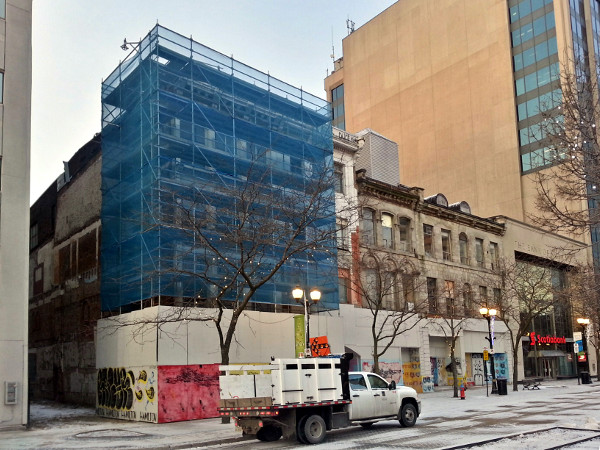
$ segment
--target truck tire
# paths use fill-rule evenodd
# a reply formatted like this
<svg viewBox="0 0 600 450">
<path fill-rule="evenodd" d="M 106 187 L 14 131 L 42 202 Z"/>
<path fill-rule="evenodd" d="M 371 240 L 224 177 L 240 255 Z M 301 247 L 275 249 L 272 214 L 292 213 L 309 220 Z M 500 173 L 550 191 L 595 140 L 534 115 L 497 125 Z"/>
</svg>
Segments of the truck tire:
<svg viewBox="0 0 600 450">
<path fill-rule="evenodd" d="M 282 432 L 281 428 L 269 425 L 260 428 L 255 436 L 259 440 L 267 442 L 271 442 L 279 440 L 282 436 Z"/>
<path fill-rule="evenodd" d="M 326 429 L 326 425 L 324 419 L 319 415 L 312 415 L 307 417 L 302 428 L 303 433 L 304 431 L 304 436 L 308 444 L 317 444 L 321 443 L 325 439 Z"/>
<path fill-rule="evenodd" d="M 416 409 L 414 405 L 410 403 L 405 403 L 401 408 L 399 416 L 399 422 L 402 427 L 411 427 L 415 425 L 417 418 L 417 413 Z"/>
<path fill-rule="evenodd" d="M 297 439 L 301 444 L 308 444 L 308 442 L 304 433 L 304 427 L 308 416 L 305 415 L 300 418 L 297 423 L 296 429 L 296 433 Z"/>
</svg>

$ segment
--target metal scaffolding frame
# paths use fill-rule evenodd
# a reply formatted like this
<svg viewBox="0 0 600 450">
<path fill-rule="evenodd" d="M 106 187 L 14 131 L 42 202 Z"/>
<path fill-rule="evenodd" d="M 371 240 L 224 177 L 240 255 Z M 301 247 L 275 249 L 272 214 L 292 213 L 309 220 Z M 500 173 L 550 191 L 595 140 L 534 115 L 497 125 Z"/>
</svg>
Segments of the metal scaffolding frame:
<svg viewBox="0 0 600 450">
<path fill-rule="evenodd" d="M 194 236 L 173 226 L 178 221 L 172 202 L 189 199 L 192 193 L 202 200 L 204 212 L 236 208 L 224 194 L 238 183 L 246 182 L 250 167 L 262 167 L 268 178 L 259 180 L 265 195 L 274 195 L 291 186 L 301 190 L 311 173 L 307 168 L 316 165 L 333 170 L 333 149 L 329 103 L 167 29 L 157 25 L 102 84 L 102 123 L 103 151 L 102 174 L 102 276 L 101 280 L 102 310 L 111 311 L 132 308 L 147 300 L 155 306 L 165 297 L 183 299 L 212 296 L 209 288 L 192 274 L 211 271 Z M 338 309 L 337 257 L 333 240 L 328 246 L 289 260 L 276 276 L 255 294 L 254 303 L 292 304 L 291 291 L 296 284 L 318 286 L 323 292 L 324 307 Z M 270 261 L 276 261 L 279 248 L 274 244 L 263 263 L 266 270 Z M 319 222 L 320 227 L 335 229 L 335 213 Z M 335 211 L 335 195 L 332 187 L 326 208 Z M 215 228 L 214 236 L 217 240 L 220 232 Z M 224 216 L 221 226 L 228 226 Z"/>
</svg>

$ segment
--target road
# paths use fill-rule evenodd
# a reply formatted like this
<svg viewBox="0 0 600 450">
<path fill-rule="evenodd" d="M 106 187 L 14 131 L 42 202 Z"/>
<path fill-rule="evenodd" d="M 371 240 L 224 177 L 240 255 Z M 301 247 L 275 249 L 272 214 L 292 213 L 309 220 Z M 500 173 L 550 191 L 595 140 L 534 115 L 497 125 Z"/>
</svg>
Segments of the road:
<svg viewBox="0 0 600 450">
<path fill-rule="evenodd" d="M 508 396 L 486 395 L 485 389 L 468 389 L 466 401 L 452 398 L 449 391 L 421 395 L 424 410 L 415 427 L 408 429 L 400 428 L 395 421 L 380 422 L 368 430 L 356 427 L 329 432 L 324 443 L 315 447 L 348 449 L 361 448 L 428 449 L 459 448 L 467 445 L 471 448 L 502 449 L 507 448 L 548 449 L 581 439 L 593 439 L 572 447 L 558 448 L 600 448 L 600 385 L 572 385 L 577 382 L 569 379 L 567 387 L 558 381 L 534 391 L 509 391 Z M 219 444 L 217 448 L 259 448 L 263 449 L 301 447 L 297 442 L 282 440 L 272 443 L 241 439 L 234 442 Z M 494 439 L 516 436 L 511 439 L 498 442 L 484 442 Z"/>
</svg>

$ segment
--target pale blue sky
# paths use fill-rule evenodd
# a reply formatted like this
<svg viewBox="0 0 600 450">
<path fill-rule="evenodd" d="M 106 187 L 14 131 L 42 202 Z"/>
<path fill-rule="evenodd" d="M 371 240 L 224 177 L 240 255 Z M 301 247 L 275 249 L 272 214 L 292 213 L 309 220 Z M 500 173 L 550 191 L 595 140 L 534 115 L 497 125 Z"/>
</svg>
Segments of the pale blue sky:
<svg viewBox="0 0 600 450">
<path fill-rule="evenodd" d="M 346 20 L 349 16 L 357 28 L 392 4 L 393 0 L 163 0 L 33 0 L 33 63 L 31 203 L 62 173 L 62 161 L 67 160 L 100 129 L 100 83 L 127 54 L 120 47 L 124 38 L 137 42 L 158 22 L 162 25 L 212 48 L 311 93 L 324 98 L 323 79 L 332 68 L 332 37 L 336 58 L 342 55 L 342 38 L 347 35 Z"/>
</svg>

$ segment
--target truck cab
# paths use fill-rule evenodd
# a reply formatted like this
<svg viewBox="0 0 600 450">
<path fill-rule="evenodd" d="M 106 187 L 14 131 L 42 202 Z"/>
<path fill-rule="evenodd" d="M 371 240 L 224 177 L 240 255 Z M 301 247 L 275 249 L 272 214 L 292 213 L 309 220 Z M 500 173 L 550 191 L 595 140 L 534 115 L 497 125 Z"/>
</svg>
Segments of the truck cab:
<svg viewBox="0 0 600 450">
<path fill-rule="evenodd" d="M 402 426 L 413 426 L 420 412 L 421 404 L 414 389 L 403 386 L 396 386 L 395 382 L 389 383 L 377 374 L 364 372 L 349 372 L 348 377 L 352 404 L 349 409 L 349 420 L 364 425 L 391 418 L 397 418 Z"/>
</svg>

